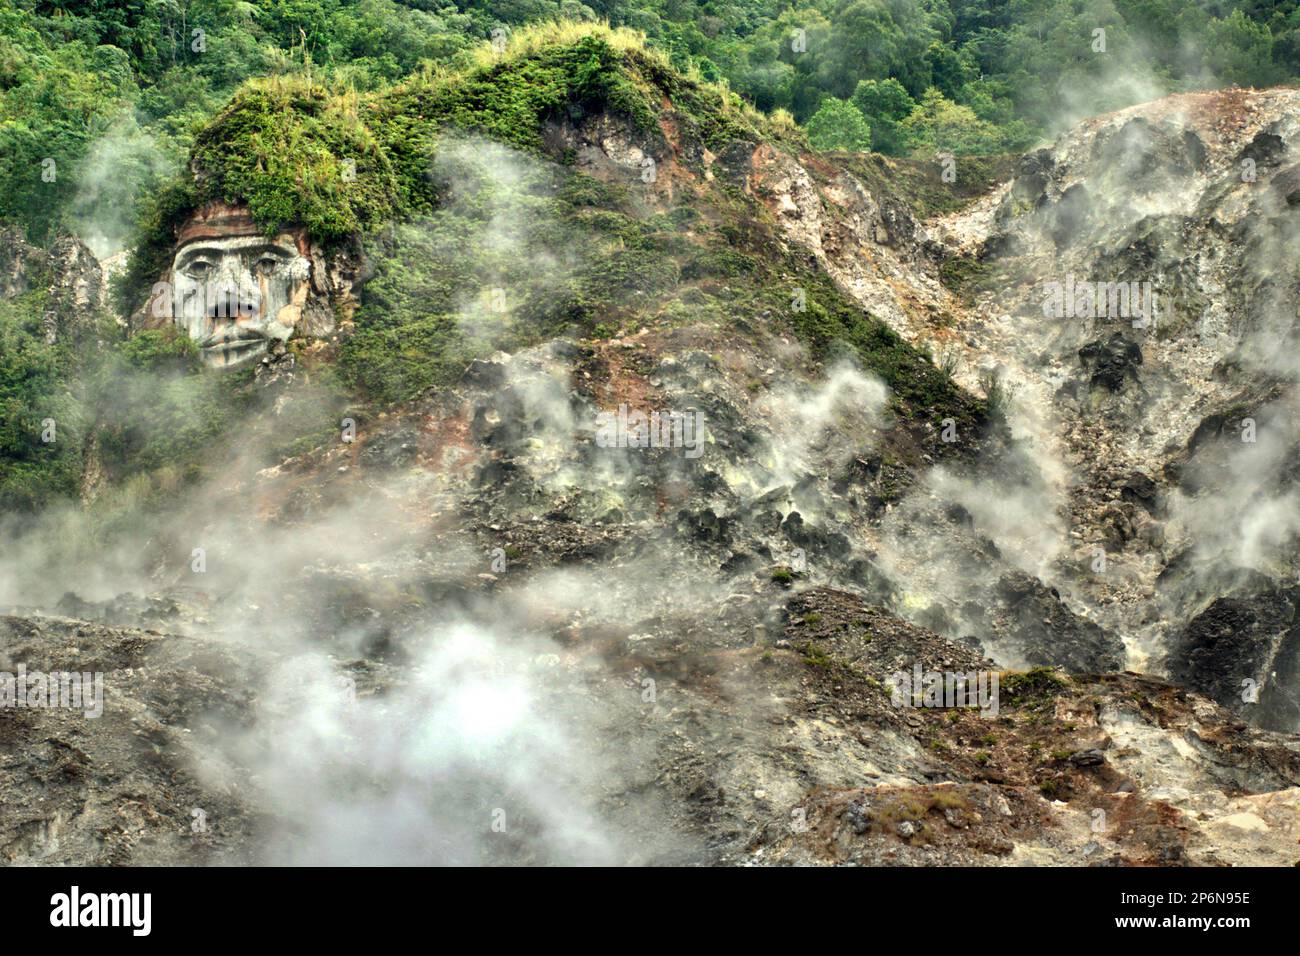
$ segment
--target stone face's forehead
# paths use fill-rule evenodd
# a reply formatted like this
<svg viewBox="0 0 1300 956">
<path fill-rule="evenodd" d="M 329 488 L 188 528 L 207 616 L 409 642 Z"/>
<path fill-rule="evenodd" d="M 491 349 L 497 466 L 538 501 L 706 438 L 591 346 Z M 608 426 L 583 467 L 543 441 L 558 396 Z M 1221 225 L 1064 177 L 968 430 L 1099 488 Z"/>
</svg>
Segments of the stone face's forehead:
<svg viewBox="0 0 1300 956">
<path fill-rule="evenodd" d="M 199 239 L 218 239 L 257 235 L 258 231 L 247 209 L 241 206 L 231 206 L 219 203 L 211 203 L 198 208 L 176 232 L 177 248 Z"/>
<path fill-rule="evenodd" d="M 178 263 L 185 259 L 202 254 L 222 255 L 233 252 L 242 252 L 268 250 L 294 256 L 298 255 L 297 243 L 291 235 L 268 237 L 258 234 L 234 237 L 204 237 L 194 239 L 179 247 L 175 255 L 174 262 Z"/>
</svg>

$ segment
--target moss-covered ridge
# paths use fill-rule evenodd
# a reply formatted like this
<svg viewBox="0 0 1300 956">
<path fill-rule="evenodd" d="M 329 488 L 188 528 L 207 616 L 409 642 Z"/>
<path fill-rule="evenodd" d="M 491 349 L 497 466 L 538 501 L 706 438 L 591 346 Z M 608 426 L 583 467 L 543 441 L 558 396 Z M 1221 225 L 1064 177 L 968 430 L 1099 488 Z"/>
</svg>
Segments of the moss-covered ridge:
<svg viewBox="0 0 1300 956">
<path fill-rule="evenodd" d="M 166 266 L 175 225 L 200 203 L 211 200 L 245 203 L 262 228 L 302 227 L 315 241 L 330 243 L 397 224 L 367 243 L 375 272 L 353 326 L 344 333 L 334 358 L 346 384 L 381 402 L 399 401 L 452 379 L 474 355 L 497 348 L 514 349 L 554 335 L 600 336 L 643 327 L 705 322 L 730 327 L 756 315 L 795 334 L 821 362 L 847 351 L 890 386 L 905 420 L 920 428 L 951 416 L 963 426 L 980 424 L 985 409 L 919 352 L 859 306 L 805 258 L 787 251 L 770 211 L 746 194 L 730 163 L 764 141 L 798 153 L 806 148 L 797 131 L 750 110 L 723 86 L 682 74 L 631 33 L 592 25 L 554 24 L 519 32 L 500 54 L 486 45 L 459 71 L 426 70 L 373 95 L 331 91 L 302 79 L 249 82 L 197 137 L 188 176 L 160 197 L 130 280 L 146 290 Z M 635 168 L 625 180 L 603 181 L 578 166 L 557 126 L 578 126 L 598 115 L 614 119 L 644 151 L 667 160 L 693 185 L 685 190 L 642 190 Z M 468 139 L 546 158 L 530 185 L 503 187 L 467 169 L 448 177 L 448 163 Z M 498 214 L 528 226 L 511 255 L 503 258 L 483 232 Z M 547 249 L 575 250 L 572 262 L 539 276 L 530 264 Z M 511 304 L 509 317 L 496 317 L 471 302 L 497 287 Z M 700 163 L 705 151 L 733 157 L 710 174 Z M 789 307 L 794 287 L 808 292 L 805 310 Z"/>
<path fill-rule="evenodd" d="M 124 308 L 136 308 L 144 291 L 164 269 L 176 226 L 203 203 L 216 200 L 246 204 L 258 225 L 270 232 L 289 227 L 302 228 L 314 240 L 329 244 L 435 208 L 438 198 L 428 170 L 440 136 L 449 128 L 479 134 L 528 152 L 543 152 L 545 124 L 566 117 L 601 111 L 620 117 L 651 139 L 662 139 L 656 116 L 666 100 L 693 118 L 706 142 L 717 144 L 757 133 L 766 120 L 724 87 L 681 75 L 660 55 L 647 49 L 637 34 L 600 25 L 557 23 L 520 30 L 501 53 L 486 45 L 461 70 L 427 69 L 392 87 L 368 95 L 328 87 L 302 76 L 250 80 L 196 137 L 187 173 L 159 195 L 146 219 L 122 292 Z"/>
<path fill-rule="evenodd" d="M 196 139 L 191 160 L 199 200 L 216 199 L 245 202 L 256 222 L 269 230 L 285 226 L 300 226 L 313 236 L 326 241 L 368 230 L 397 214 L 398 179 L 386 150 L 372 130 L 358 95 L 332 92 L 300 82 L 274 78 L 248 84 Z"/>
<path fill-rule="evenodd" d="M 500 55 L 487 53 L 463 72 L 423 72 L 392 88 L 367 97 L 278 78 L 252 82 L 242 89 L 196 140 L 191 163 L 200 198 L 246 201 L 256 222 L 268 229 L 299 225 L 317 240 L 330 241 L 365 231 L 391 219 L 426 211 L 437 203 L 428 173 L 438 140 L 447 127 L 474 132 L 522 150 L 541 152 L 543 123 L 572 110 L 604 110 L 625 118 L 641 129 L 653 129 L 655 88 L 670 72 L 665 64 L 621 33 L 592 27 L 570 39 L 556 29 L 531 31 Z"/>
</svg>

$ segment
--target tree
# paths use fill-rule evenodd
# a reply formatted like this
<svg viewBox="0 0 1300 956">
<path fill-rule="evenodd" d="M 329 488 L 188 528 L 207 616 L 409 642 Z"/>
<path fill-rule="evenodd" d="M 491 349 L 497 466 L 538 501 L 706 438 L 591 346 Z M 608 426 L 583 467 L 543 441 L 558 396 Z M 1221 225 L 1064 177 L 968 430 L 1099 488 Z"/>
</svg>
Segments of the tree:
<svg viewBox="0 0 1300 956">
<path fill-rule="evenodd" d="M 824 88 L 836 95 L 850 96 L 859 79 L 895 77 L 910 91 L 917 94 L 930 85 L 929 66 L 925 59 L 925 51 L 938 35 L 930 26 L 922 6 L 912 0 L 843 0 L 835 10 L 832 20 L 834 27 L 825 61 L 821 65 L 820 77 Z"/>
<path fill-rule="evenodd" d="M 936 151 L 960 155 L 983 155 L 999 152 L 1003 147 L 1003 141 L 998 129 L 980 119 L 970 107 L 951 102 L 936 89 L 932 88 L 925 92 L 916 108 L 900 125 L 900 131 L 908 148 L 914 151 Z"/>
<path fill-rule="evenodd" d="M 1267 27 L 1250 19 L 1239 9 L 1225 20 L 1211 20 L 1206 51 L 1207 64 L 1220 81 L 1247 85 L 1256 84 L 1265 85 L 1272 81 L 1274 74 L 1272 67 L 1272 35 Z"/>
<path fill-rule="evenodd" d="M 937 41 L 930 44 L 925 56 L 931 74 L 933 85 L 947 97 L 953 99 L 957 97 L 962 86 L 970 79 L 974 78 L 960 56 L 948 46 Z"/>
<path fill-rule="evenodd" d="M 871 129 L 863 115 L 852 103 L 829 96 L 822 103 L 817 111 L 807 123 L 806 130 L 810 144 L 817 150 L 822 152 L 834 150 L 867 151 L 871 146 Z"/>
<path fill-rule="evenodd" d="M 897 124 L 912 112 L 917 104 L 900 83 L 892 77 L 884 80 L 864 80 L 859 82 L 851 101 L 867 121 L 871 129 L 873 150 L 897 156 L 904 151 L 904 145 Z"/>
</svg>

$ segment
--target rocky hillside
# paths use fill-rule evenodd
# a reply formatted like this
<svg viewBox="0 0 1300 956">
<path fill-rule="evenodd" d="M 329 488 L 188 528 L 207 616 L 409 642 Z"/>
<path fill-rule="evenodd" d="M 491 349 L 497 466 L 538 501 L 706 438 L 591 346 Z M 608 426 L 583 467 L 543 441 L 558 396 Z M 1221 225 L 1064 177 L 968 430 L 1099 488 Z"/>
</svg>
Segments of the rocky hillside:
<svg viewBox="0 0 1300 956">
<path fill-rule="evenodd" d="M 49 252 L 20 245 L 0 263 L 1 307 L 52 315 L 49 334 L 22 341 L 68 412 L 63 440 L 19 444 L 3 477 L 11 547 L 0 561 L 0 670 L 103 672 L 103 717 L 56 709 L 1 709 L 0 857 L 22 863 L 799 863 L 1035 865 L 1278 864 L 1300 862 L 1300 635 L 1297 631 L 1295 348 L 1300 115 L 1294 90 L 1186 94 L 1094 119 L 1024 157 L 922 161 L 809 152 L 798 131 L 751 112 L 723 89 L 687 78 L 618 33 L 532 36 L 458 75 L 426 75 L 373 97 L 271 83 L 246 88 L 202 135 L 108 296 L 91 254 L 71 240 Z M 311 264 L 290 337 L 238 372 L 207 370 L 158 304 L 174 252 L 203 222 L 245 216 Z M 996 676 L 994 709 L 897 706 L 896 675 L 932 671 Z M 662 417 L 662 439 L 637 448 L 635 413 Z"/>
</svg>

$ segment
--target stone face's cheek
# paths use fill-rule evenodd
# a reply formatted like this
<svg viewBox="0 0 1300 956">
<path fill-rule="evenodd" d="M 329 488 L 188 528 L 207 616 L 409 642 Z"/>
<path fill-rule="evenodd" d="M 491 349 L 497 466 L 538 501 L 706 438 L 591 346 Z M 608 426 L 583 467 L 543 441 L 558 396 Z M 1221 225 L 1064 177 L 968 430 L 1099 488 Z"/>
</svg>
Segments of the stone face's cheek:
<svg viewBox="0 0 1300 956">
<path fill-rule="evenodd" d="M 277 307 L 276 298 L 273 289 L 274 283 L 267 277 L 263 275 L 257 275 L 256 281 L 260 294 L 259 312 L 257 318 L 259 325 L 265 325 L 270 323 Z"/>
<path fill-rule="evenodd" d="M 261 293 L 261 306 L 258 318 L 258 327 L 270 337 L 286 341 L 293 333 L 298 324 L 309 290 L 305 281 L 294 281 L 294 266 L 292 261 L 270 275 L 258 274 L 256 280 Z"/>
<path fill-rule="evenodd" d="M 176 270 L 173 274 L 174 296 L 173 317 L 176 324 L 187 332 L 191 338 L 200 339 L 206 335 L 205 305 L 203 290 L 200 284 L 190 279 L 182 273 Z"/>
<path fill-rule="evenodd" d="M 299 325 L 309 292 L 308 284 L 304 281 L 294 284 L 290 290 L 287 303 L 278 310 L 275 322 L 283 331 L 283 335 L 273 332 L 274 337 L 287 339 Z"/>
</svg>

